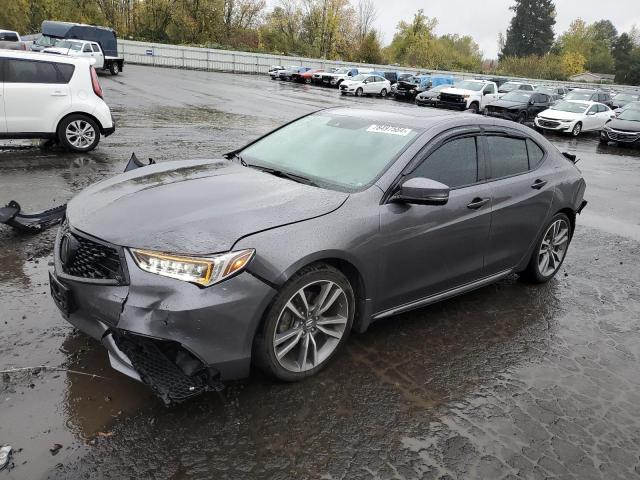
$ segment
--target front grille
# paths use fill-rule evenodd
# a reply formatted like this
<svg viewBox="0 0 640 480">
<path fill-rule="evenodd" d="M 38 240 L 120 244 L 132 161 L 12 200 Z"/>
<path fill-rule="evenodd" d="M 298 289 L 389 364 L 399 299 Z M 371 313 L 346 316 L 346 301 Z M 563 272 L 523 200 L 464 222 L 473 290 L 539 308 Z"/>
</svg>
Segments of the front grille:
<svg viewBox="0 0 640 480">
<path fill-rule="evenodd" d="M 607 130 L 608 137 L 612 140 L 622 142 L 634 142 L 640 139 L 640 132 L 636 133 L 629 132 L 625 132 L 613 130 Z"/>
<path fill-rule="evenodd" d="M 465 103 L 465 100 L 463 96 L 458 95 L 454 94 L 442 93 L 440 95 L 440 100 L 444 102 L 451 103 Z"/>
<path fill-rule="evenodd" d="M 323 75 L 322 77 L 322 81 L 325 83 L 330 83 L 332 76 L 328 75 Z"/>
<path fill-rule="evenodd" d="M 539 118 L 538 122 L 540 126 L 550 128 L 556 128 L 560 126 L 560 122 L 543 119 Z"/>
<path fill-rule="evenodd" d="M 61 227 L 61 233 L 59 237 L 58 254 L 61 264 L 63 273 L 74 277 L 98 280 L 112 280 L 118 283 L 123 283 L 125 279 L 120 253 L 115 247 L 95 241 L 70 230 L 67 221 Z M 70 245 L 65 247 L 65 242 Z"/>
</svg>

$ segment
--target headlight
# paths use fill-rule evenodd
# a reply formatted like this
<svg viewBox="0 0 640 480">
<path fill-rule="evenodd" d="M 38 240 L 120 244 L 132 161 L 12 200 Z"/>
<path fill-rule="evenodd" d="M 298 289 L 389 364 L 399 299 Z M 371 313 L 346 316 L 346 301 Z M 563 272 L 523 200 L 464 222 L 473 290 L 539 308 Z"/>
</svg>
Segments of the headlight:
<svg viewBox="0 0 640 480">
<path fill-rule="evenodd" d="M 132 256 L 138 267 L 147 272 L 193 283 L 203 286 L 210 286 L 227 278 L 244 269 L 255 253 L 253 249 L 237 251 L 204 257 L 194 256 L 180 256 L 145 250 L 131 249 Z"/>
</svg>

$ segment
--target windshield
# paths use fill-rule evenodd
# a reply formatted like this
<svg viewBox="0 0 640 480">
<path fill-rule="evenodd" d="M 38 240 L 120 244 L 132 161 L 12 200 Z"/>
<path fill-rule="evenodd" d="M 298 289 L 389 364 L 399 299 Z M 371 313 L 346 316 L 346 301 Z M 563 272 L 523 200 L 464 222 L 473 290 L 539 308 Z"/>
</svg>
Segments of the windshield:
<svg viewBox="0 0 640 480">
<path fill-rule="evenodd" d="M 519 91 L 514 91 L 509 93 L 508 93 L 502 97 L 502 101 L 503 100 L 515 102 L 527 102 L 531 99 L 532 93 L 530 93 Z"/>
<path fill-rule="evenodd" d="M 253 164 L 303 176 L 320 185 L 333 185 L 342 190 L 357 190 L 373 181 L 400 152 L 415 139 L 418 134 L 416 130 L 353 117 L 336 116 L 327 114 L 314 114 L 296 121 L 276 131 L 243 150 L 240 155 L 247 164 Z"/>
<path fill-rule="evenodd" d="M 562 101 L 549 108 L 553 110 L 575 113 L 584 113 L 588 105 L 566 101 Z"/>
<path fill-rule="evenodd" d="M 635 121 L 639 121 L 640 123 L 640 110 L 636 108 L 633 108 L 625 110 L 619 114 L 617 118 L 623 120 Z"/>
<path fill-rule="evenodd" d="M 590 100 L 593 94 L 593 92 L 589 91 L 583 92 L 577 91 L 573 91 L 569 93 L 568 93 L 565 98 L 567 100 L 586 100 L 586 101 Z"/>
<path fill-rule="evenodd" d="M 351 69 L 347 68 L 339 68 L 333 73 L 340 74 L 347 74 L 349 73 Z"/>
<path fill-rule="evenodd" d="M 450 88 L 452 86 L 448 84 L 441 84 L 430 89 L 429 91 L 434 92 L 438 92 L 446 88 Z"/>
<path fill-rule="evenodd" d="M 506 92 L 510 92 L 519 88 L 521 84 L 510 83 L 512 82 L 506 82 L 499 88 L 499 92 L 502 93 Z"/>
<path fill-rule="evenodd" d="M 555 95 L 556 93 L 554 89 L 549 87 L 539 87 L 534 90 L 537 92 L 544 93 L 550 95 Z"/>
<path fill-rule="evenodd" d="M 56 38 L 50 37 L 45 35 L 41 35 L 33 42 L 37 45 L 45 47 L 54 46 L 57 40 Z"/>
<path fill-rule="evenodd" d="M 83 43 L 66 40 L 61 40 L 56 43 L 55 46 L 59 48 L 68 49 L 74 51 L 81 51 L 83 46 Z"/>
<path fill-rule="evenodd" d="M 635 101 L 627 104 L 620 110 L 625 111 L 628 109 L 640 109 L 640 101 Z"/>
<path fill-rule="evenodd" d="M 636 101 L 640 99 L 640 95 L 626 94 L 619 94 L 614 97 L 615 100 L 628 101 Z"/>
<path fill-rule="evenodd" d="M 482 89 L 484 85 L 484 84 L 480 82 L 466 81 L 462 81 L 455 84 L 455 88 L 467 90 L 478 91 Z"/>
</svg>

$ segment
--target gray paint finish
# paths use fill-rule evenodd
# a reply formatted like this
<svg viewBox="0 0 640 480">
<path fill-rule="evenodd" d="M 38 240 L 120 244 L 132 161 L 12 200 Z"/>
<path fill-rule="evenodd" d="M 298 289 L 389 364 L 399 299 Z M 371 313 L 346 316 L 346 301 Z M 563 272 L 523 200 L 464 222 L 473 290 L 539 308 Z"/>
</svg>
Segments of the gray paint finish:
<svg viewBox="0 0 640 480">
<path fill-rule="evenodd" d="M 320 260 L 352 265 L 362 284 L 358 330 L 364 331 L 369 321 L 468 291 L 522 269 L 542 228 L 560 209 L 575 213 L 581 204 L 585 186 L 579 170 L 542 136 L 527 128 L 500 120 L 467 115 L 429 114 L 408 115 L 396 112 L 340 108 L 332 112 L 341 115 L 352 115 L 419 129 L 422 134 L 366 189 L 351 194 L 300 184 L 239 165 L 235 162 L 219 160 L 167 163 L 124 174 L 90 187 L 69 203 L 68 220 L 73 227 L 114 244 L 184 254 L 198 254 L 253 248 L 257 253 L 245 272 L 207 289 L 140 271 L 127 253 L 130 287 L 98 287 L 79 281 L 64 280 L 77 297 L 85 297 L 83 308 L 73 314 L 70 321 L 81 328 L 92 320 L 110 324 L 94 306 L 105 296 L 102 289 L 114 288 L 111 298 L 121 312 L 114 328 L 179 342 L 208 365 L 214 366 L 227 379 L 248 375 L 253 338 L 266 309 L 282 285 L 300 268 Z M 537 170 L 493 181 L 483 176 L 476 185 L 451 190 L 448 203 L 440 206 L 390 203 L 388 199 L 404 172 L 411 171 L 416 161 L 453 136 L 469 132 L 479 135 L 490 132 L 534 139 L 547 153 Z M 476 210 L 467 206 L 477 197 L 491 199 Z M 539 190 L 530 187 L 538 178 L 548 182 Z M 481 165 L 485 162 L 484 142 L 479 141 Z"/>
</svg>

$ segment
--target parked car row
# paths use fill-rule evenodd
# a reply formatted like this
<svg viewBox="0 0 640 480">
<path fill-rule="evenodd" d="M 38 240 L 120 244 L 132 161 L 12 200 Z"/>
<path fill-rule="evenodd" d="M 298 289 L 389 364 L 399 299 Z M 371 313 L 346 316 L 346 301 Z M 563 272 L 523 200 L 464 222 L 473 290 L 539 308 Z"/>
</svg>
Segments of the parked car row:
<svg viewBox="0 0 640 480">
<path fill-rule="evenodd" d="M 116 34 L 113 29 L 106 27 L 65 22 L 51 21 L 43 21 L 41 28 L 43 33 L 29 46 L 21 40 L 20 35 L 16 32 L 5 30 L 0 30 L 0 49 L 15 50 L 28 50 L 44 53 L 77 57 L 85 57 L 93 61 L 93 65 L 96 70 L 107 70 L 113 75 L 117 75 L 124 69 L 124 59 L 118 55 Z"/>
</svg>

